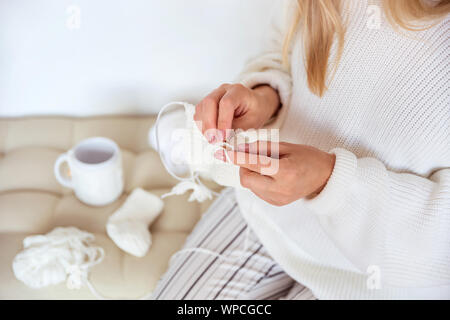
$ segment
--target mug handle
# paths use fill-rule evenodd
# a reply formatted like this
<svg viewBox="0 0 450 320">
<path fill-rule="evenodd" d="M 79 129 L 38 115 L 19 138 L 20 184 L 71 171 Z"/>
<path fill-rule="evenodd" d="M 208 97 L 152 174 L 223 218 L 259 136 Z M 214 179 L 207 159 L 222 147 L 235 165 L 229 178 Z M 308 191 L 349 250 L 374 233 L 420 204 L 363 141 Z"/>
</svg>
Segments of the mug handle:
<svg viewBox="0 0 450 320">
<path fill-rule="evenodd" d="M 64 153 L 59 156 L 56 161 L 54 167 L 54 174 L 58 182 L 65 187 L 73 189 L 73 184 L 72 180 L 62 176 L 60 170 L 61 163 L 68 162 L 68 157 L 66 153 Z"/>
</svg>

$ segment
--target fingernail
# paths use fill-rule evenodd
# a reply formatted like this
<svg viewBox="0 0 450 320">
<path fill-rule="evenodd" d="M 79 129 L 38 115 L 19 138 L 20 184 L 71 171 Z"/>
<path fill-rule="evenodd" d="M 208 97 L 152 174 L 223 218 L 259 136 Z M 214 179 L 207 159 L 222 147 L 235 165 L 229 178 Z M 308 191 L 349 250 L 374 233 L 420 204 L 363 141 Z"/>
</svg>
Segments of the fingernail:
<svg viewBox="0 0 450 320">
<path fill-rule="evenodd" d="M 205 135 L 206 138 L 209 143 L 211 143 L 211 144 L 216 142 L 216 138 L 214 134 L 211 132 L 207 132 Z"/>
<path fill-rule="evenodd" d="M 225 161 L 226 157 L 225 159 L 225 154 L 223 150 L 218 150 L 214 153 L 214 157 L 219 160 L 224 161 Z"/>
</svg>

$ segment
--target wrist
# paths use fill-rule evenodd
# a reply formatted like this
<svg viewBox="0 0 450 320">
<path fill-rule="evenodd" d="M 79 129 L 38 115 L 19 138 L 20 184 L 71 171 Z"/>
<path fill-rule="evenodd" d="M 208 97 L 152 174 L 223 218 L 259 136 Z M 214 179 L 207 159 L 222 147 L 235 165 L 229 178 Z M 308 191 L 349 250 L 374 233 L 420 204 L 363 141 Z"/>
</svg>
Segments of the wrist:
<svg viewBox="0 0 450 320">
<path fill-rule="evenodd" d="M 274 116 L 277 112 L 281 106 L 281 103 L 279 95 L 277 91 L 269 85 L 264 84 L 255 87 L 252 89 L 256 96 L 258 105 L 259 107 L 264 109 L 268 117 L 267 120 Z"/>
<path fill-rule="evenodd" d="M 319 179 L 322 183 L 320 185 L 313 193 L 306 197 L 308 198 L 312 198 L 320 194 L 327 184 L 329 179 L 331 176 L 333 172 L 336 160 L 336 155 L 334 154 L 324 152 L 323 165 L 321 171 L 321 178 Z"/>
</svg>

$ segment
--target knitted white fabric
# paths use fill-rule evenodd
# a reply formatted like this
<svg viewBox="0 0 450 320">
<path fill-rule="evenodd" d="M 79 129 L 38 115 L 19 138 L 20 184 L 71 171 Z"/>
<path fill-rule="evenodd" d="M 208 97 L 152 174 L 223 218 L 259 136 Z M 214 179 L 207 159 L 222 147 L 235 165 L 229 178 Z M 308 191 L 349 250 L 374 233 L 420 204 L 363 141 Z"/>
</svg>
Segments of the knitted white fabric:
<svg viewBox="0 0 450 320">
<path fill-rule="evenodd" d="M 148 138 L 150 146 L 157 151 L 158 145 L 156 139 L 156 127 L 162 133 L 158 135 L 161 150 L 160 154 L 169 170 L 178 176 L 183 176 L 187 175 L 189 171 L 189 167 L 186 156 L 186 145 L 184 141 L 183 129 L 186 129 L 186 114 L 184 109 L 178 108 L 174 110 L 169 110 L 158 120 L 158 126 L 154 126 L 150 129 Z"/>
<path fill-rule="evenodd" d="M 95 239 L 93 234 L 78 229 L 74 227 L 57 227 L 47 234 L 43 235 L 28 236 L 23 241 L 24 250 L 17 254 L 13 261 L 12 268 L 15 276 L 31 288 L 41 288 L 51 285 L 55 285 L 65 281 L 68 289 L 79 289 L 86 283 L 95 295 L 96 292 L 90 284 L 88 278 L 90 268 L 99 263 L 103 260 L 104 252 L 101 247 L 93 246 L 92 243 Z"/>
<path fill-rule="evenodd" d="M 26 285 L 32 288 L 37 289 L 66 282 L 66 286 L 70 289 L 79 289 L 86 285 L 91 292 L 97 299 L 106 300 L 111 300 L 98 292 L 89 279 L 89 273 L 92 267 L 102 262 L 105 255 L 103 248 L 93 245 L 95 238 L 93 234 L 79 229 L 75 227 L 57 227 L 50 232 L 44 235 L 35 235 L 26 237 L 23 241 L 24 250 L 18 253 L 13 260 L 12 267 L 15 277 Z M 152 294 L 150 291 L 138 299 L 147 300 Z"/>
<path fill-rule="evenodd" d="M 163 201 L 157 196 L 140 188 L 136 188 L 127 198 L 122 206 L 109 217 L 106 227 L 108 236 L 112 239 L 119 248 L 128 253 L 138 257 L 143 257 L 148 251 L 151 245 L 151 235 L 149 229 L 150 224 L 159 216 L 164 206 Z"/>
<path fill-rule="evenodd" d="M 221 148 L 234 148 L 230 143 L 220 143 L 210 144 L 199 129 L 194 120 L 195 106 L 184 102 L 172 102 L 162 108 L 155 124 L 149 132 L 149 143 L 160 154 L 161 159 L 167 170 L 172 176 L 181 181 L 170 192 L 162 197 L 182 194 L 191 189 L 194 191 L 188 201 L 202 201 L 212 198 L 213 192 L 204 186 L 198 178 L 200 176 L 214 181 L 220 185 L 241 189 L 239 173 L 239 167 L 229 162 L 224 162 L 215 158 L 214 153 Z M 229 140 L 236 144 L 257 140 L 258 132 L 246 132 L 240 131 Z M 171 106 L 183 106 L 181 108 L 165 113 Z M 180 119 L 185 119 L 183 126 Z M 187 177 L 179 177 L 187 173 Z"/>
<path fill-rule="evenodd" d="M 310 145 L 336 154 L 336 166 L 325 188 L 315 199 L 298 201 L 280 208 L 269 205 L 245 189 L 236 192 L 243 215 L 275 260 L 296 280 L 312 289 L 315 296 L 321 299 L 406 298 L 450 298 L 450 36 L 450 17 L 427 30 L 418 32 L 395 31 L 382 15 L 380 29 L 369 27 L 368 5 L 377 5 L 382 13 L 382 1 L 350 0 L 344 2 L 343 17 L 348 20 L 344 54 L 326 93 L 321 99 L 310 92 L 307 85 L 301 36 L 297 35 L 292 47 L 291 67 L 287 71 L 281 64 L 281 51 L 284 29 L 288 22 L 280 9 L 266 53 L 250 61 L 238 81 L 249 87 L 264 83 L 278 89 L 283 106 L 274 126 L 281 126 L 281 141 Z M 336 45 L 332 49 L 331 62 L 336 54 Z M 296 5 L 293 0 L 285 6 Z"/>
</svg>

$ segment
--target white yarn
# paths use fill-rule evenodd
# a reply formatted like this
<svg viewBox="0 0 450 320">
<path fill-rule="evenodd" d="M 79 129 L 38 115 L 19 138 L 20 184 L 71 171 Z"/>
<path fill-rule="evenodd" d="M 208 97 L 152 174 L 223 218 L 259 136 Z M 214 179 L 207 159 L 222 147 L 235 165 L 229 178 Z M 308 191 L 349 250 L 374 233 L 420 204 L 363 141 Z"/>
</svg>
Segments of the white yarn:
<svg viewBox="0 0 450 320">
<path fill-rule="evenodd" d="M 24 250 L 17 254 L 14 259 L 12 265 L 13 272 L 17 279 L 21 281 L 26 285 L 32 288 L 37 289 L 52 285 L 56 285 L 66 281 L 66 286 L 70 289 L 80 289 L 85 284 L 91 292 L 97 299 L 104 300 L 111 300 L 98 292 L 89 280 L 89 272 L 92 267 L 102 262 L 105 255 L 103 248 L 97 246 L 93 246 L 92 243 L 95 239 L 94 235 L 88 232 L 80 230 L 75 227 L 58 227 L 44 235 L 27 236 L 23 241 Z M 143 300 L 148 299 L 153 292 L 149 292 L 138 299 Z"/>
<path fill-rule="evenodd" d="M 78 289 L 87 284 L 95 296 L 99 295 L 89 282 L 88 276 L 91 268 L 95 265 L 99 264 L 104 258 L 104 250 L 100 247 L 91 245 L 95 238 L 93 234 L 78 229 L 74 227 L 58 227 L 45 235 L 38 235 L 26 237 L 23 241 L 24 250 L 15 256 L 12 266 L 15 277 L 23 282 L 28 286 L 32 288 L 40 288 L 61 283 L 66 281 L 66 286 L 70 289 Z"/>
<path fill-rule="evenodd" d="M 180 254 L 183 253 L 193 252 L 197 252 L 217 257 L 219 259 L 232 262 L 237 260 L 238 261 L 239 261 L 244 258 L 244 254 L 240 255 L 238 259 L 234 259 L 230 257 L 211 250 L 199 247 L 195 247 L 197 248 L 188 248 L 180 250 L 173 254 L 170 259 L 169 264 L 169 265 L 172 264 L 174 258 Z M 250 234 L 250 230 L 251 230 L 249 225 L 247 225 L 242 251 L 244 253 L 247 251 Z"/>
<path fill-rule="evenodd" d="M 189 190 L 193 190 L 193 191 L 188 200 L 190 202 L 195 201 L 202 202 L 208 199 L 212 199 L 212 191 L 201 183 L 199 179 L 195 175 L 194 180 L 190 180 L 180 181 L 176 186 L 172 188 L 171 192 L 167 193 L 162 196 L 163 199 L 170 196 L 175 195 L 181 195 Z"/>
</svg>

